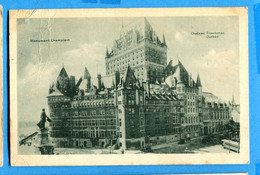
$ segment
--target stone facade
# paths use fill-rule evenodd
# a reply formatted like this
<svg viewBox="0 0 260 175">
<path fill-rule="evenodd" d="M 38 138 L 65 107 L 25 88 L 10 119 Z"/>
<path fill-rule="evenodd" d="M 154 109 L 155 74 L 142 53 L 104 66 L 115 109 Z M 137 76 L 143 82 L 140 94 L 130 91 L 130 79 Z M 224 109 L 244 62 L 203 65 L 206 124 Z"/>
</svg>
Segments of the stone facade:
<svg viewBox="0 0 260 175">
<path fill-rule="evenodd" d="M 202 92 L 202 84 L 199 74 L 195 82 L 180 60 L 175 66 L 171 60 L 167 65 L 167 47 L 164 35 L 162 43 L 158 38 L 148 21 L 144 18 L 136 23 L 123 28 L 121 33 L 119 39 L 115 40 L 114 45 L 111 51 L 107 50 L 105 59 L 106 63 L 106 76 L 97 75 L 97 78 L 93 78 L 89 73 L 86 67 L 82 77 L 76 83 L 74 75 L 69 77 L 64 67 L 58 76 L 57 81 L 50 86 L 48 98 L 48 103 L 50 111 L 50 116 L 52 120 L 50 133 L 57 147 L 105 147 L 109 145 L 116 146 L 126 149 L 140 149 L 155 144 L 184 141 L 191 138 L 209 134 L 222 132 L 225 128 L 225 124 L 230 120 L 229 106 L 210 93 Z"/>
<path fill-rule="evenodd" d="M 152 27 L 149 23 L 146 18 L 142 18 L 142 19 L 133 24 L 126 26 L 122 26 L 120 37 L 114 41 L 114 44 L 110 52 L 107 48 L 105 60 L 106 60 L 106 75 L 113 75 L 118 70 L 122 76 L 125 70 L 129 64 L 130 65 L 138 79 L 145 81 L 149 78 L 150 82 L 155 82 L 157 79 L 160 83 L 162 81 L 163 71 L 167 63 L 167 47 L 164 35 L 162 41 L 158 37 Z"/>
</svg>

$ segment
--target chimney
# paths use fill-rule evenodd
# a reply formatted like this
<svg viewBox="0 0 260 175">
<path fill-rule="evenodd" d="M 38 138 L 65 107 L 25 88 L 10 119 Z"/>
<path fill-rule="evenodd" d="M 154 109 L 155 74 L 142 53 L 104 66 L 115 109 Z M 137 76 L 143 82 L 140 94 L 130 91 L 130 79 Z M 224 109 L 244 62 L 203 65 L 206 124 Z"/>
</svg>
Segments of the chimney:
<svg viewBox="0 0 260 175">
<path fill-rule="evenodd" d="M 75 76 L 70 76 L 70 94 L 73 95 L 76 93 L 75 84 Z"/>
<path fill-rule="evenodd" d="M 97 77 L 98 79 L 98 90 L 101 91 L 101 75 L 99 73 Z"/>
<path fill-rule="evenodd" d="M 120 73 L 121 72 L 117 71 L 115 73 L 115 83 L 116 89 L 120 81 Z"/>
<path fill-rule="evenodd" d="M 88 77 L 87 80 L 87 91 L 89 91 L 91 87 L 91 77 Z"/>
<path fill-rule="evenodd" d="M 148 78 L 146 82 L 147 84 L 147 92 L 149 98 L 150 96 L 150 80 Z"/>
</svg>

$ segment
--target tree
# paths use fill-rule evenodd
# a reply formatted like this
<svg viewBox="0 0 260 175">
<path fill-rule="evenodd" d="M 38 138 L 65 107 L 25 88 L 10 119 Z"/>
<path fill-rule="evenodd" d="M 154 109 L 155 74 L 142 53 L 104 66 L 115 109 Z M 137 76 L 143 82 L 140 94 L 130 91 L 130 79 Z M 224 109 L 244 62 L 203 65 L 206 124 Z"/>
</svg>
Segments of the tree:
<svg viewBox="0 0 260 175">
<path fill-rule="evenodd" d="M 225 134 L 228 139 L 231 139 L 233 135 L 233 138 L 236 138 L 234 139 L 239 140 L 239 134 L 240 128 L 240 124 L 235 122 L 234 120 L 230 120 L 229 123 L 227 123 L 225 127 L 226 129 L 226 134 Z"/>
</svg>

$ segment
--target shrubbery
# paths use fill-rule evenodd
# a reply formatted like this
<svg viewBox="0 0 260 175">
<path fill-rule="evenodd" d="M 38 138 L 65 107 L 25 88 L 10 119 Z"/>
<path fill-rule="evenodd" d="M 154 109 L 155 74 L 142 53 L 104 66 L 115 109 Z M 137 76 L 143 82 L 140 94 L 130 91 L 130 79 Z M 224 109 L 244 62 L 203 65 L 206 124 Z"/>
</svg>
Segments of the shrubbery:
<svg viewBox="0 0 260 175">
<path fill-rule="evenodd" d="M 209 135 L 207 135 L 207 136 L 203 138 L 202 142 L 203 144 L 214 145 L 222 143 L 221 142 L 221 138 L 218 136 L 211 134 Z"/>
</svg>

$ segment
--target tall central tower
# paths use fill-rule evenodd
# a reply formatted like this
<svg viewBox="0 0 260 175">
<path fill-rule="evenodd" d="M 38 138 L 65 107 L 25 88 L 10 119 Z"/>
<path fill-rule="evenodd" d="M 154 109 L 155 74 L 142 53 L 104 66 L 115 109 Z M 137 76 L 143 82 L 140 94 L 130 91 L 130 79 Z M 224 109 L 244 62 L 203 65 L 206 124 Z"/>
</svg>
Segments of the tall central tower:
<svg viewBox="0 0 260 175">
<path fill-rule="evenodd" d="M 163 75 L 163 71 L 166 66 L 167 62 L 167 47 L 164 35 L 162 41 L 159 38 L 146 18 L 142 18 L 133 23 L 122 27 L 119 38 L 115 40 L 111 51 L 106 50 L 106 58 L 105 56 L 106 64 L 106 75 L 113 75 L 118 70 L 122 76 L 129 65 L 134 72 L 136 77 L 141 80 L 145 81 L 150 79 L 150 82 L 161 82 Z"/>
</svg>

